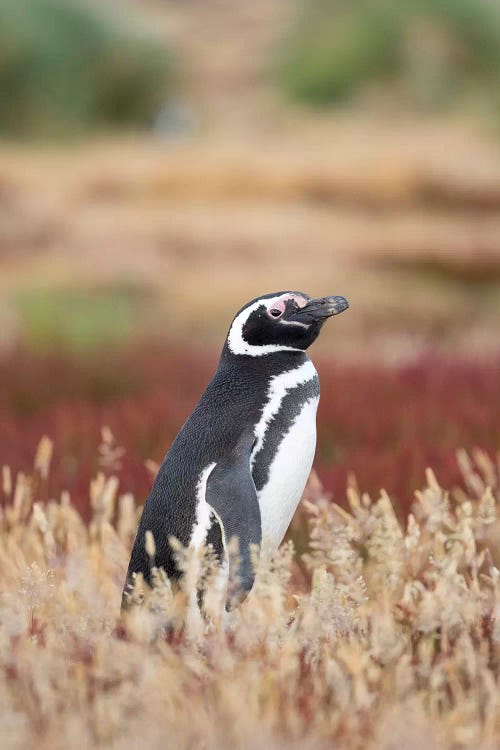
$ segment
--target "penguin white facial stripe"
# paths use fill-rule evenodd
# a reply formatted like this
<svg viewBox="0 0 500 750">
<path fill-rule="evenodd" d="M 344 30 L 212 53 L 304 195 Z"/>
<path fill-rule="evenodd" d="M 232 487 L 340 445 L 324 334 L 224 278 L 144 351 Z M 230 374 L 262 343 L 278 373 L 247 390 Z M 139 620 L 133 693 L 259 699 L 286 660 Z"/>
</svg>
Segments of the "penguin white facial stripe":
<svg viewBox="0 0 500 750">
<path fill-rule="evenodd" d="M 216 464 L 215 462 L 208 465 L 201 473 L 196 489 L 196 497 L 197 501 L 196 510 L 196 519 L 194 524 L 190 541 L 190 545 L 197 547 L 202 546 L 205 542 L 208 531 L 211 521 L 212 508 L 208 504 L 205 499 L 207 482 L 211 472 L 215 468 Z"/>
<path fill-rule="evenodd" d="M 271 421 L 278 412 L 284 398 L 290 390 L 318 376 L 312 361 L 308 360 L 299 367 L 284 372 L 271 378 L 267 394 L 268 400 L 263 408 L 260 419 L 254 430 L 256 441 L 251 457 L 251 466 L 253 467 L 256 456 L 262 448 L 267 430 Z"/>
<path fill-rule="evenodd" d="M 307 324 L 299 321 L 292 321 L 280 320 L 280 325 L 297 326 L 301 327 L 305 329 L 309 329 L 311 324 Z"/>
<path fill-rule="evenodd" d="M 250 344 L 243 338 L 243 328 L 251 313 L 263 305 L 267 305 L 267 309 L 271 309 L 273 304 L 283 299 L 283 295 L 264 300 L 258 300 L 240 312 L 233 321 L 227 340 L 228 347 L 233 354 L 239 355 L 260 356 L 280 351 L 302 351 L 298 348 L 284 345 L 274 344 L 266 344 L 258 346 Z M 286 295 L 289 298 L 293 295 Z"/>
</svg>

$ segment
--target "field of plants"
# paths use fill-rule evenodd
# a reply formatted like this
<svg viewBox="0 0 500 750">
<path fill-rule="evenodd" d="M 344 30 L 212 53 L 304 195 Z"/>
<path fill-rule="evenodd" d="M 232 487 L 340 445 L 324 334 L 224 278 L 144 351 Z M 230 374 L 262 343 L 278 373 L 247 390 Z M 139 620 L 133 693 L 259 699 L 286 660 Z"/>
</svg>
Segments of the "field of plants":
<svg viewBox="0 0 500 750">
<path fill-rule="evenodd" d="M 114 474 L 123 456 L 106 429 L 99 449 L 100 467 L 87 489 L 92 510 L 88 525 L 82 519 L 62 484 L 50 485 L 52 443 L 44 439 L 37 448 L 33 468 L 14 478 L 5 467 L 3 473 L 4 508 L 0 517 L 0 706 L 2 748 L 41 747 L 178 748 L 325 747 L 388 749 L 427 745 L 438 750 L 462 748 L 494 750 L 500 739 L 498 682 L 500 677 L 498 506 L 500 478 L 497 465 L 481 452 L 461 456 L 462 480 L 451 494 L 429 469 L 405 523 L 401 526 L 385 491 L 369 497 L 350 482 L 346 509 L 327 500 L 317 483 L 310 486 L 302 513 L 308 529 L 304 552 L 298 559 L 289 541 L 272 560 L 263 561 L 254 591 L 240 609 L 224 617 L 214 608 L 210 625 L 203 629 L 193 615 L 189 591 L 201 566 L 179 548 L 179 561 L 185 572 L 186 587 L 174 591 L 158 570 L 153 569 L 154 587 L 142 606 L 121 620 L 118 615 L 121 589 L 139 509 L 128 485 Z M 206 601 L 210 601 L 213 569 L 208 555 L 202 567 Z M 154 544 L 148 549 L 154 569 Z M 76 409 L 71 417 L 87 421 Z"/>
<path fill-rule="evenodd" d="M 29 468 L 39 440 L 45 433 L 55 442 L 51 476 L 45 490 L 47 498 L 58 497 L 63 488 L 71 494 L 73 504 L 85 518 L 89 515 L 88 486 L 99 465 L 98 447 L 103 426 L 110 428 L 120 449 L 118 477 L 121 485 L 141 502 L 146 497 L 152 480 L 151 467 L 160 462 L 174 436 L 191 411 L 216 367 L 217 353 L 205 354 L 158 343 L 80 357 L 53 353 L 35 354 L 21 350 L 0 361 L 2 428 L 2 460 L 15 473 Z M 353 473 L 361 490 L 375 495 L 383 488 L 392 495 L 398 515 L 404 520 L 416 490 L 424 480 L 426 467 L 432 466 L 440 480 L 449 488 L 461 483 L 456 450 L 484 450 L 494 462 L 500 441 L 500 393 L 498 387 L 499 357 L 478 363 L 470 359 L 455 360 L 439 355 L 424 357 L 413 363 L 388 368 L 362 364 L 333 364 L 320 355 L 314 358 L 320 375 L 322 395 L 318 415 L 318 446 L 315 465 L 320 481 L 336 502 L 343 503 L 348 477 Z"/>
<path fill-rule="evenodd" d="M 325 747 L 387 749 L 428 745 L 435 749 L 477 748 L 493 750 L 500 740 L 500 586 L 499 503 L 500 499 L 498 358 L 480 362 L 437 355 L 395 367 L 330 362 L 323 354 L 316 358 L 322 384 L 316 469 L 284 545 L 274 559 L 263 561 L 254 591 L 240 610 L 224 616 L 212 598 L 211 557 L 201 567 L 207 602 L 213 602 L 210 622 L 203 627 L 194 615 L 189 594 L 201 569 L 186 551 L 177 550 L 187 585 L 174 591 L 158 570 L 143 606 L 119 617 L 121 589 L 140 511 L 160 459 L 216 366 L 217 354 L 183 349 L 160 342 L 81 355 L 20 350 L 1 360 L 2 500 L 0 517 L 0 715 L 3 748 L 133 747 L 238 748 Z"/>
<path fill-rule="evenodd" d="M 63 749 L 310 750 L 497 750 L 500 745 L 500 160 L 499 140 L 500 14 L 489 0 L 426 0 L 422 3 L 330 0 L 192 0 L 188 3 L 39 0 L 0 0 L 0 296 L 0 746 L 2 750 Z M 145 604 L 120 616 L 121 592 L 138 519 L 160 461 L 213 373 L 231 317 L 244 302 L 262 293 L 282 289 L 347 296 L 350 310 L 327 324 L 310 353 L 322 381 L 314 473 L 276 558 L 261 560 L 255 587 L 241 609 L 222 613 L 213 585 L 213 560 L 207 551 L 200 560 L 177 548 L 185 582 L 176 590 L 155 567 L 155 544 L 148 538 L 154 590 L 137 589 Z M 191 605 L 198 577 L 211 615 L 202 623 Z"/>
</svg>

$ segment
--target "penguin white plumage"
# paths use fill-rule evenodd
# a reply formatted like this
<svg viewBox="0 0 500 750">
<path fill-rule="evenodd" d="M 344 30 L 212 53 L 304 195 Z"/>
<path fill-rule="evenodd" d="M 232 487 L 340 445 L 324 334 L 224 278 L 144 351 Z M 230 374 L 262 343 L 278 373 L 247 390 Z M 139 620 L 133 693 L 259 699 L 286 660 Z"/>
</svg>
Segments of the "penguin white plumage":
<svg viewBox="0 0 500 750">
<path fill-rule="evenodd" d="M 168 539 L 174 536 L 185 546 L 199 547 L 211 544 L 222 566 L 228 568 L 230 590 L 237 592 L 236 600 L 242 600 L 252 588 L 255 576 L 251 553 L 252 545 L 272 553 L 279 546 L 291 521 L 311 470 L 316 444 L 316 414 L 319 398 L 319 378 L 306 350 L 317 339 L 324 321 L 349 307 L 344 297 L 336 296 L 313 299 L 301 292 L 279 292 L 254 299 L 239 311 L 231 324 L 216 373 L 192 413 L 179 432 L 163 461 L 144 508 L 129 564 L 122 606 L 127 606 L 135 574 L 142 573 L 146 581 L 150 582 L 151 560 L 145 545 L 146 532 L 151 531 L 155 544 L 155 566 L 163 568 L 170 578 L 178 579 L 181 575 Z M 235 570 L 225 551 L 231 537 L 238 537 L 239 567 Z"/>
</svg>

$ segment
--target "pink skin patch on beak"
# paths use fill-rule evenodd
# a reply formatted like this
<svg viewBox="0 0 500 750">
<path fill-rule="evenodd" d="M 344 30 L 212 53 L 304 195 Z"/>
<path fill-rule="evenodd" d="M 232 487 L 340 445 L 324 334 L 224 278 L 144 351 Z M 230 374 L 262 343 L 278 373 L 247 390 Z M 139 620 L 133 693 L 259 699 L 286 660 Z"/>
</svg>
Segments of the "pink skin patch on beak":
<svg viewBox="0 0 500 750">
<path fill-rule="evenodd" d="M 307 304 L 308 300 L 302 296 L 300 295 L 291 295 L 287 298 L 289 299 L 293 299 L 297 303 L 298 307 L 302 308 L 303 307 Z"/>
<path fill-rule="evenodd" d="M 269 306 L 268 310 L 279 310 L 282 314 L 285 310 L 286 306 L 286 302 L 291 299 L 295 301 L 299 308 L 304 307 L 307 303 L 307 299 L 306 299 L 300 295 L 288 294 L 284 295 L 276 300 Z"/>
</svg>

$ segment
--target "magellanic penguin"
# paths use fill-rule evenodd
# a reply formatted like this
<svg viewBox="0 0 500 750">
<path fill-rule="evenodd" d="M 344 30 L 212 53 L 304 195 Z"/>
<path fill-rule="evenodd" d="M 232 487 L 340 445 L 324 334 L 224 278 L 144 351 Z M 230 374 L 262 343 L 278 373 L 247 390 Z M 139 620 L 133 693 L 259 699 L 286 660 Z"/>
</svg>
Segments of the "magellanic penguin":
<svg viewBox="0 0 500 750">
<path fill-rule="evenodd" d="M 243 600 L 253 586 L 255 574 L 251 550 L 253 546 L 273 552 L 282 541 L 302 494 L 312 466 L 316 442 L 316 414 L 320 393 L 318 373 L 305 352 L 318 336 L 325 321 L 349 307 L 346 299 L 340 295 L 314 299 L 301 292 L 280 292 L 262 296 L 245 305 L 232 321 L 216 372 L 194 410 L 177 435 L 162 463 L 144 508 L 131 556 L 123 597 L 123 606 L 127 607 L 135 575 L 140 572 L 149 583 L 151 560 L 146 549 L 146 532 L 150 530 L 154 539 L 156 567 L 162 567 L 170 579 L 178 579 L 180 575 L 169 539 L 173 536 L 186 547 L 212 546 L 222 567 L 228 568 L 229 590 L 237 591 L 236 600 Z M 228 563 L 227 546 L 232 537 L 238 538 L 239 566 Z"/>
</svg>

